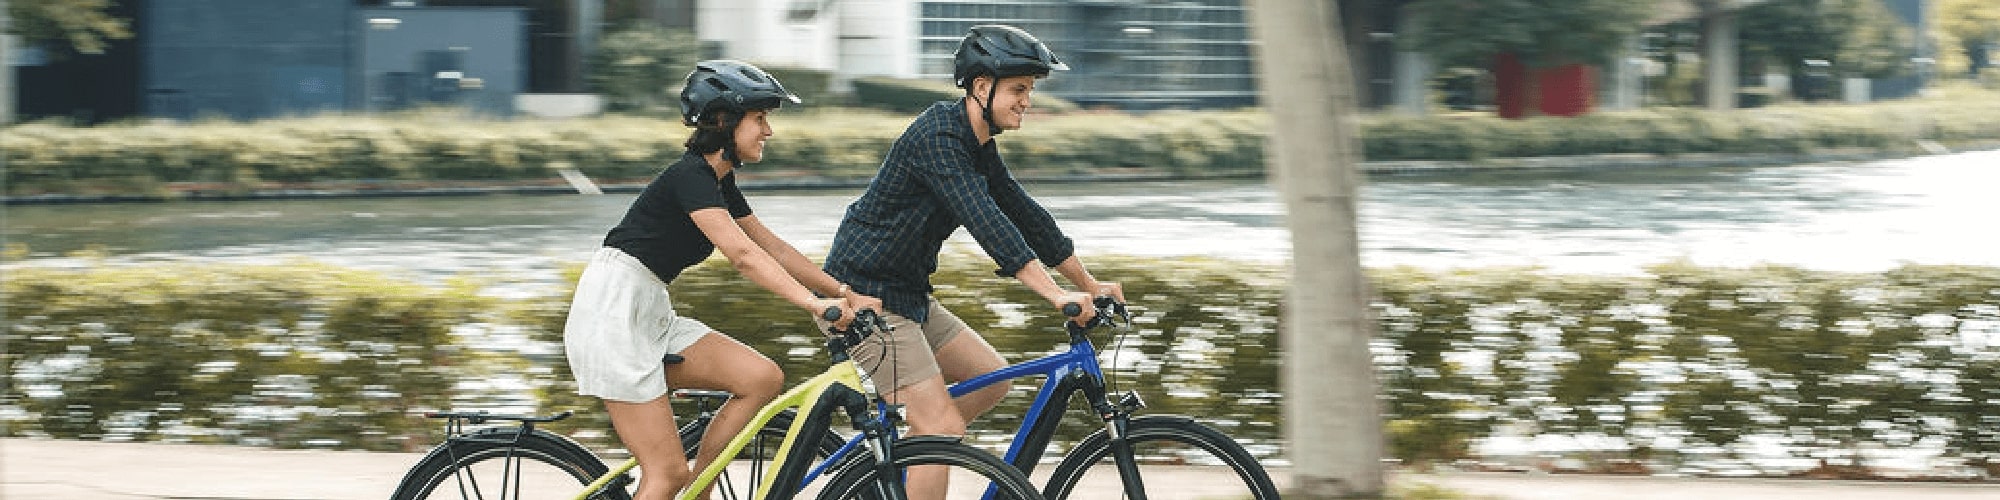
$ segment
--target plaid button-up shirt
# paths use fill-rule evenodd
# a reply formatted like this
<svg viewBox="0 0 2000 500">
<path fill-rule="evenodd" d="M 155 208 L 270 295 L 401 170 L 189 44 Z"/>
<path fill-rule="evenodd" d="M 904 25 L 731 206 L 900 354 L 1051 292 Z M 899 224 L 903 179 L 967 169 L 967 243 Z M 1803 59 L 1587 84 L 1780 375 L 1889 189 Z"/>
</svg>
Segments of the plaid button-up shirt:
<svg viewBox="0 0 2000 500">
<path fill-rule="evenodd" d="M 826 258 L 825 271 L 859 292 L 881 298 L 887 310 L 919 322 L 926 321 L 931 287 L 929 276 L 936 271 L 942 244 L 961 225 L 999 266 L 996 275 L 1012 276 L 1034 258 L 1051 267 L 1072 256 L 1073 242 L 1061 233 L 1052 216 L 1029 196 L 1009 173 L 993 141 L 979 145 L 961 101 L 943 101 L 923 112 L 890 148 L 879 171 L 864 193 L 848 207 Z"/>
</svg>

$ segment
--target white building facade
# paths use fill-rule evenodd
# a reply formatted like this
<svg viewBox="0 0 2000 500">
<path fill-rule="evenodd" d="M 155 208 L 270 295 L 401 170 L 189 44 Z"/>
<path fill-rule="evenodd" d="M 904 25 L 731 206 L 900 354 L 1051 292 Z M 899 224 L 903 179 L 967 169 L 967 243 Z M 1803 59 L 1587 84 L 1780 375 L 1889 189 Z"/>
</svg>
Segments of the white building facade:
<svg viewBox="0 0 2000 500">
<path fill-rule="evenodd" d="M 852 78 L 871 76 L 949 80 L 956 44 L 971 25 L 994 23 L 1016 25 L 1047 41 L 1072 70 L 1049 80 L 1042 90 L 1080 103 L 1134 109 L 1254 106 L 1256 93 L 1244 8 L 1241 0 L 1187 0 L 1166 2 L 1133 0 L 730 0 L 697 2 L 695 12 L 697 37 L 717 48 L 721 56 L 769 65 L 810 68 L 832 72 L 835 91 L 845 91 Z"/>
</svg>

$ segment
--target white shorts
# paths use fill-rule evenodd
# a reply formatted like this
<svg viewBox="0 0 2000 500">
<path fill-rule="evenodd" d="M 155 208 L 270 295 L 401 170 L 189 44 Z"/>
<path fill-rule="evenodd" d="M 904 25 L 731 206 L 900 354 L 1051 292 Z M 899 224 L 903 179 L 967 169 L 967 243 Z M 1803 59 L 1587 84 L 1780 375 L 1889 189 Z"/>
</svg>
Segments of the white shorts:
<svg viewBox="0 0 2000 500">
<path fill-rule="evenodd" d="M 616 248 L 604 247 L 596 253 L 581 275 L 564 330 L 565 349 L 579 394 L 617 401 L 639 403 L 651 401 L 668 394 L 663 357 L 667 354 L 678 354 L 712 330 L 698 320 L 676 315 L 663 282 L 635 258 Z"/>
</svg>

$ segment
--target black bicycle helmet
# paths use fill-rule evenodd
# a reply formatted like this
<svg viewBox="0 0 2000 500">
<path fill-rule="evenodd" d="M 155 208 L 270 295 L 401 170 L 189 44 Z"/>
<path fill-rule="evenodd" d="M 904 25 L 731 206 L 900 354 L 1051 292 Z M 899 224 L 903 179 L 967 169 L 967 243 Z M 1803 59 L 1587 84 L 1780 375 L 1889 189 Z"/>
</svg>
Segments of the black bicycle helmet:
<svg viewBox="0 0 2000 500">
<path fill-rule="evenodd" d="M 777 79 L 764 70 L 745 62 L 733 60 L 709 60 L 697 63 L 695 69 L 688 74 L 680 95 L 680 104 L 684 125 L 694 126 L 705 121 L 715 111 L 727 111 L 739 114 L 758 109 L 777 109 L 785 102 L 800 103 L 800 99 L 786 90 Z"/>
<path fill-rule="evenodd" d="M 993 75 L 996 79 L 1023 75 L 1046 76 L 1052 71 L 1068 69 L 1045 44 L 1024 30 L 1008 25 L 979 25 L 971 28 L 962 41 L 955 55 L 954 82 L 960 88 L 968 88 L 973 78 L 982 75 Z"/>
</svg>

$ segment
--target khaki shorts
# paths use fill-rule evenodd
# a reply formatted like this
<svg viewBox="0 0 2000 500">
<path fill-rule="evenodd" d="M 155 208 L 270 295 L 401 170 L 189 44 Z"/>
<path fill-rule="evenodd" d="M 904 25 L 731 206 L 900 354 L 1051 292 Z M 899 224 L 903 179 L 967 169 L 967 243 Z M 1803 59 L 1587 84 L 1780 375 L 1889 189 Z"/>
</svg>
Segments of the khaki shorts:
<svg viewBox="0 0 2000 500">
<path fill-rule="evenodd" d="M 968 333 L 997 360 L 999 354 L 975 332 L 971 331 L 961 319 L 944 308 L 933 298 L 929 301 L 928 320 L 921 325 L 899 314 L 887 313 L 883 315 L 884 321 L 894 329 L 886 334 L 878 333 L 849 350 L 849 354 L 868 378 L 872 380 L 878 392 L 888 392 L 911 385 L 942 373 L 934 354 L 936 350 L 963 333 Z M 814 319 L 820 331 L 825 331 L 832 324 L 815 315 Z"/>
</svg>

